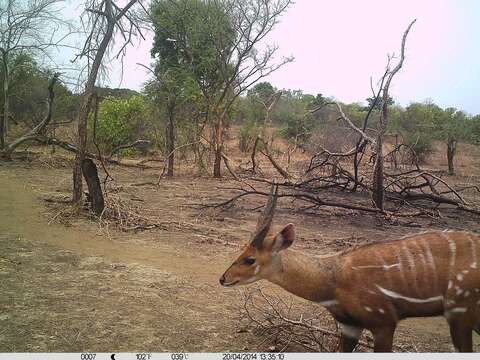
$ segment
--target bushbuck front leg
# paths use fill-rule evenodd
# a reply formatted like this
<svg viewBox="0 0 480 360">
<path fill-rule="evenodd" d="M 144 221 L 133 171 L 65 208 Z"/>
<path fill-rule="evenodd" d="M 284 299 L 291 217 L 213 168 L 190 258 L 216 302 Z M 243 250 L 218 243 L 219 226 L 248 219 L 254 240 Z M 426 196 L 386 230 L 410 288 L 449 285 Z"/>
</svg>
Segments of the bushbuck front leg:
<svg viewBox="0 0 480 360">
<path fill-rule="evenodd" d="M 473 350 L 472 337 L 472 333 L 473 329 L 469 326 L 464 324 L 459 320 L 451 320 L 449 322 L 451 338 L 454 345 L 456 351 L 461 352 L 472 352 Z"/>
<path fill-rule="evenodd" d="M 374 352 L 391 352 L 393 344 L 393 338 L 395 330 L 395 326 L 391 326 L 387 327 L 383 327 L 374 329 L 371 330 L 373 335 L 374 341 Z"/>
<path fill-rule="evenodd" d="M 363 330 L 362 328 L 356 327 L 351 326 L 340 323 L 341 336 L 340 338 L 338 350 L 340 352 L 353 352 L 353 351 L 358 343 L 360 337 Z"/>
</svg>

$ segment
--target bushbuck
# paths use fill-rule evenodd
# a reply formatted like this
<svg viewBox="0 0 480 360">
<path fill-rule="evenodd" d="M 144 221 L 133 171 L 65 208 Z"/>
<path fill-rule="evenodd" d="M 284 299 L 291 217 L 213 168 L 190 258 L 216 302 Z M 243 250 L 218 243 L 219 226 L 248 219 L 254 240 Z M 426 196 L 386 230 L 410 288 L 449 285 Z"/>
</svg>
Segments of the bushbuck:
<svg viewBox="0 0 480 360">
<path fill-rule="evenodd" d="M 408 317 L 445 316 L 449 325 L 453 345 L 457 351 L 472 352 L 472 335 L 473 329 L 480 334 L 480 239 L 478 235 L 461 231 L 433 231 L 412 235 L 396 240 L 362 246 L 329 256 L 314 256 L 288 249 L 296 238 L 294 224 L 288 224 L 279 233 L 273 233 L 271 226 L 277 200 L 278 186 L 272 186 L 269 199 L 250 242 L 233 263 L 220 278 L 220 284 L 224 286 L 242 285 L 265 279 L 300 297 L 313 301 L 327 308 L 339 324 L 341 331 L 339 351 L 350 352 L 354 350 L 363 329 L 369 329 L 373 335 L 375 352 L 391 352 L 394 332 L 399 321 Z"/>
</svg>

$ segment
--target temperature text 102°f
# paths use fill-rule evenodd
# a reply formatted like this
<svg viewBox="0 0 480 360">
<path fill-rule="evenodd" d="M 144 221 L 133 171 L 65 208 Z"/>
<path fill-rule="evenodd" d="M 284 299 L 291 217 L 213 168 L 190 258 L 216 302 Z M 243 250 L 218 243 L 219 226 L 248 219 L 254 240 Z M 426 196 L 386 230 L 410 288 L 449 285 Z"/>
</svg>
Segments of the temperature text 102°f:
<svg viewBox="0 0 480 360">
<path fill-rule="evenodd" d="M 151 358 L 151 354 L 149 353 L 140 353 L 136 354 L 136 359 L 139 360 L 150 360 Z"/>
</svg>

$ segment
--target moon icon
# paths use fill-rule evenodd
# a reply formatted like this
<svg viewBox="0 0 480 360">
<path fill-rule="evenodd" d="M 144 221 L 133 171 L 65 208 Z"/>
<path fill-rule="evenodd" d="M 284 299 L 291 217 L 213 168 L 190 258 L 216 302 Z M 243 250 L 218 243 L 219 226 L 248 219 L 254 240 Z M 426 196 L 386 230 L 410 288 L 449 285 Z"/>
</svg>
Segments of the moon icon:
<svg viewBox="0 0 480 360">
<path fill-rule="evenodd" d="M 115 354 L 112 354 L 111 357 L 112 360 L 117 360 L 115 358 Z"/>
</svg>

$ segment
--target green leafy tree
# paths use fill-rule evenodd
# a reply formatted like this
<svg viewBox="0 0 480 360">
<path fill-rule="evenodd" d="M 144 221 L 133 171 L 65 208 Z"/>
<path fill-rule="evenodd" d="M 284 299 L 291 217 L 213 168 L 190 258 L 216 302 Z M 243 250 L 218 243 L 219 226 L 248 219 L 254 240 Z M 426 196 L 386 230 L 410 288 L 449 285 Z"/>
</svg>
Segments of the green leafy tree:
<svg viewBox="0 0 480 360">
<path fill-rule="evenodd" d="M 395 116 L 392 120 L 390 129 L 400 133 L 404 139 L 404 143 L 412 148 L 419 159 L 424 160 L 427 155 L 432 151 L 432 141 L 434 137 L 433 131 L 435 118 L 443 116 L 443 109 L 432 103 L 412 103 L 403 111 L 399 111 L 398 116 Z"/>
<path fill-rule="evenodd" d="M 294 142 L 301 146 L 305 145 L 306 142 L 310 136 L 314 123 L 314 118 L 309 112 L 315 99 L 314 95 L 305 94 L 300 90 L 291 90 L 287 91 L 283 91 L 282 96 L 273 115 L 273 119 L 280 127 L 280 135 L 289 141 Z"/>
<path fill-rule="evenodd" d="M 115 147 L 136 141 L 139 136 L 144 136 L 148 131 L 148 124 L 145 120 L 146 108 L 145 100 L 140 96 L 134 96 L 129 99 L 124 99 L 106 98 L 102 100 L 99 107 L 96 128 L 96 142 L 101 146 L 103 151 L 107 152 L 111 152 Z M 90 117 L 89 125 L 91 134 L 93 132 L 93 118 Z"/>
<path fill-rule="evenodd" d="M 469 138 L 472 143 L 476 144 L 480 144 L 480 113 L 479 115 L 473 116 L 470 120 L 469 124 L 469 128 L 470 130 L 468 131 L 470 135 Z"/>
<path fill-rule="evenodd" d="M 223 150 L 224 131 L 231 115 L 231 110 L 237 98 L 252 86 L 287 62 L 292 59 L 284 59 L 278 64 L 273 63 L 277 47 L 267 46 L 260 50 L 258 46 L 273 29 L 279 18 L 289 5 L 291 0 L 272 1 L 268 0 L 236 1 L 232 0 L 201 1 L 197 0 L 157 0 L 152 3 L 152 11 L 155 30 L 154 46 L 151 53 L 161 58 L 175 58 L 171 53 L 179 55 L 178 64 L 189 69 L 201 90 L 206 107 L 207 120 L 212 128 L 212 146 L 214 153 L 213 173 L 215 177 L 221 177 L 221 162 L 224 157 Z M 171 47 L 163 49 L 159 42 L 163 39 L 172 42 Z"/>
<path fill-rule="evenodd" d="M 247 91 L 247 97 L 251 98 L 255 98 L 265 103 L 277 92 L 275 88 L 268 82 L 260 82 Z"/>
<path fill-rule="evenodd" d="M 455 175 L 454 158 L 456 154 L 458 141 L 465 140 L 468 138 L 467 116 L 464 112 L 452 107 L 445 109 L 441 115 L 434 118 L 434 124 L 436 132 L 436 136 L 440 139 L 446 141 L 447 147 L 447 151 L 448 173 L 451 175 Z"/>
</svg>

